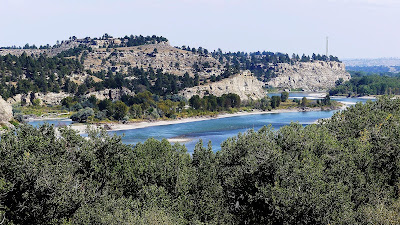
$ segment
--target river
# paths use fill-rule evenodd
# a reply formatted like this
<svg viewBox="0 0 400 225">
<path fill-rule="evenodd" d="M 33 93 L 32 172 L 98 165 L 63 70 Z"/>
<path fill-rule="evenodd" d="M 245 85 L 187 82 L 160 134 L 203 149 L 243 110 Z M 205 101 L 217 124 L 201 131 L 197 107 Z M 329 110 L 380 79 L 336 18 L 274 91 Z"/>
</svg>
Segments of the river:
<svg viewBox="0 0 400 225">
<path fill-rule="evenodd" d="M 264 126 L 271 124 L 273 128 L 278 129 L 282 126 L 290 124 L 292 122 L 297 122 L 303 125 L 314 123 L 319 119 L 331 117 L 337 110 L 329 111 L 294 112 L 284 113 L 275 113 L 252 115 L 244 115 L 232 117 L 201 121 L 177 124 L 150 127 L 130 130 L 110 131 L 110 134 L 122 135 L 122 141 L 127 144 L 134 144 L 145 141 L 147 139 L 152 137 L 160 140 L 164 138 L 168 139 L 173 138 L 185 139 L 190 140 L 184 143 L 189 152 L 193 152 L 194 147 L 201 138 L 206 146 L 209 140 L 212 142 L 213 151 L 220 151 L 220 144 L 225 140 L 249 129 L 253 129 L 257 130 Z M 56 125 L 67 125 L 72 122 L 69 120 L 50 120 L 46 121 L 34 121 L 28 123 L 37 126 L 45 122 Z M 358 102 L 365 102 L 368 100 L 357 98 L 331 98 L 334 100 L 351 104 Z M 316 98 L 314 94 L 300 93 L 290 93 L 290 98 L 301 98 L 305 96 L 310 99 Z"/>
</svg>

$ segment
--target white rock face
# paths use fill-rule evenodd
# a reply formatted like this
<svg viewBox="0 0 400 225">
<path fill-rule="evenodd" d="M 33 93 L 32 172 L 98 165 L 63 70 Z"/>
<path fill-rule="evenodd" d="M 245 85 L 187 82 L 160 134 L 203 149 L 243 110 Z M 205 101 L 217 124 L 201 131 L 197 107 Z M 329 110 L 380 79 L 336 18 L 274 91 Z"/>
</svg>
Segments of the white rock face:
<svg viewBox="0 0 400 225">
<path fill-rule="evenodd" d="M 93 95 L 94 96 L 98 99 L 100 100 L 109 99 L 114 100 L 118 100 L 120 99 L 122 95 L 129 95 L 133 96 L 134 94 L 133 92 L 128 89 L 124 87 L 121 89 L 107 89 L 100 91 L 91 92 L 85 95 L 88 98 Z"/>
<path fill-rule="evenodd" d="M 72 95 L 68 93 L 62 92 L 58 93 L 50 92 L 45 94 L 43 93 L 35 93 L 35 99 L 39 99 L 41 100 L 41 104 L 52 105 L 59 105 L 64 98 Z M 19 102 L 25 101 L 26 105 L 31 103 L 30 99 L 30 93 L 26 94 L 18 94 L 13 97 L 7 99 L 8 104 L 13 104 Z"/>
<path fill-rule="evenodd" d="M 229 78 L 216 82 L 185 89 L 179 93 L 189 100 L 193 95 L 198 95 L 201 97 L 208 94 L 212 94 L 216 96 L 220 96 L 224 94 L 234 93 L 240 96 L 241 100 L 245 101 L 251 99 L 260 99 L 266 96 L 266 91 L 263 89 L 264 83 L 260 81 L 255 77 L 251 75 L 250 71 L 245 71 L 240 74 L 235 75 Z"/>
<path fill-rule="evenodd" d="M 7 123 L 13 119 L 13 117 L 12 106 L 0 97 L 0 122 L 3 123 Z"/>
<path fill-rule="evenodd" d="M 35 94 L 36 98 L 41 100 L 42 102 L 43 103 L 49 105 L 57 105 L 61 104 L 61 100 L 69 96 L 71 96 L 71 94 L 63 92 L 57 93 L 53 93 L 52 92 L 45 94 L 41 93 L 37 93 Z"/>
<path fill-rule="evenodd" d="M 275 69 L 276 78 L 272 78 L 267 84 L 270 86 L 281 88 L 297 89 L 300 88 L 307 91 L 311 91 L 326 90 L 330 88 L 335 86 L 335 81 L 341 78 L 345 81 L 350 80 L 350 75 L 345 69 L 345 64 L 337 62 L 331 62 L 317 61 L 315 62 L 299 62 L 293 65 L 285 63 L 278 64 Z"/>
</svg>

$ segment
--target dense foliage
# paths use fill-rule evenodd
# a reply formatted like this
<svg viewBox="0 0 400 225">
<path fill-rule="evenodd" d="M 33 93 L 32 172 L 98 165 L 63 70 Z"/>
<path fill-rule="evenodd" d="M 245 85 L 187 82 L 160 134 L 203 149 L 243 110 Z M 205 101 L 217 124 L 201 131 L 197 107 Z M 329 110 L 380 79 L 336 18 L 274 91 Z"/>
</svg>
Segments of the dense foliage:
<svg viewBox="0 0 400 225">
<path fill-rule="evenodd" d="M 144 91 L 134 96 L 124 95 L 121 97 L 121 101 L 112 101 L 108 99 L 100 100 L 93 96 L 86 98 L 69 97 L 65 98 L 61 101 L 62 106 L 71 111 L 79 111 L 72 115 L 71 120 L 79 122 L 90 122 L 108 119 L 111 120 L 122 120 L 126 121 L 132 119 L 147 119 L 170 118 L 175 118 L 179 115 L 195 115 L 210 112 L 228 111 L 233 108 L 239 108 L 241 105 L 241 100 L 239 96 L 233 93 L 227 94 L 217 97 L 213 95 L 205 96 L 201 98 L 197 95 L 190 98 L 188 102 L 190 107 L 186 108 L 186 101 L 180 96 L 174 95 L 162 100 L 157 96 L 148 91 Z"/>
<path fill-rule="evenodd" d="M 128 36 L 123 37 L 125 38 L 120 38 L 120 39 L 122 43 L 117 47 L 127 47 L 143 45 L 148 44 L 154 44 L 164 42 L 168 42 L 168 38 L 167 40 L 165 37 L 153 35 L 151 36 L 146 36 L 138 35 L 140 36 L 135 35 L 136 36 L 132 35 Z"/>
<path fill-rule="evenodd" d="M 337 84 L 334 88 L 329 91 L 330 95 L 335 95 L 342 94 L 351 96 L 354 95 L 360 96 L 369 95 L 375 95 L 396 94 L 400 94 L 400 77 L 393 77 L 374 75 L 368 76 L 356 76 L 351 78 L 350 80 L 343 83 L 338 81 Z"/>
<path fill-rule="evenodd" d="M 256 131 L 252 130 L 224 141 L 220 152 L 214 153 L 210 146 L 204 148 L 202 141 L 197 145 L 192 155 L 188 154 L 184 146 L 178 144 L 172 145 L 166 140 L 160 141 L 150 139 L 135 146 L 124 145 L 118 136 L 109 136 L 103 132 L 89 132 L 89 139 L 84 138 L 67 128 L 61 128 L 57 136 L 52 126 L 44 125 L 39 128 L 23 125 L 1 135 L 0 148 L 0 220 L 14 224 L 225 224 L 400 224 L 399 182 L 400 174 L 400 124 L 400 100 L 385 99 L 356 105 L 336 114 L 331 118 L 305 127 L 295 123 L 275 131 L 268 126 Z"/>
<path fill-rule="evenodd" d="M 38 57 L 28 56 L 25 52 L 20 56 L 7 55 L 5 56 L 0 56 L 0 95 L 6 99 L 17 94 L 26 94 L 31 91 L 36 92 L 59 92 L 63 85 L 64 84 L 65 76 L 74 73 L 78 73 L 82 72 L 83 68 L 82 64 L 79 61 L 62 57 L 48 57 L 41 55 Z"/>
<path fill-rule="evenodd" d="M 203 96 L 203 98 L 201 98 L 197 95 L 192 96 L 189 100 L 189 105 L 194 109 L 200 110 L 217 111 L 222 111 L 226 110 L 230 108 L 239 108 L 241 105 L 241 101 L 240 97 L 236 94 L 231 93 L 229 94 L 223 94 L 222 96 L 218 97 L 211 95 Z"/>
<path fill-rule="evenodd" d="M 84 73 L 82 63 L 86 53 L 93 50 L 81 45 L 67 50 L 54 57 L 48 57 L 41 55 L 38 57 L 28 56 L 25 52 L 20 56 L 7 55 L 5 56 L 0 56 L 0 95 L 5 99 L 15 96 L 17 94 L 24 94 L 40 92 L 58 92 L 63 91 L 74 94 L 78 96 L 87 94 L 91 91 L 96 91 L 103 90 L 107 88 L 114 89 L 119 89 L 125 87 L 137 93 L 145 91 L 149 91 L 156 95 L 163 96 L 176 94 L 181 90 L 187 87 L 192 87 L 199 84 L 199 76 L 190 77 L 188 73 L 183 76 L 178 76 L 168 73 L 163 73 L 161 69 L 154 71 L 151 67 L 148 71 L 135 67 L 129 67 L 127 73 L 121 73 L 109 71 L 102 71 L 95 73 L 87 71 L 88 75 L 86 79 L 79 85 L 75 82 L 71 81 L 68 76 L 72 74 L 80 74 Z M 94 83 L 93 76 L 100 78 L 102 80 Z M 79 61 L 65 57 L 80 57 Z M 130 77 L 135 77 L 138 79 L 127 79 Z"/>
</svg>

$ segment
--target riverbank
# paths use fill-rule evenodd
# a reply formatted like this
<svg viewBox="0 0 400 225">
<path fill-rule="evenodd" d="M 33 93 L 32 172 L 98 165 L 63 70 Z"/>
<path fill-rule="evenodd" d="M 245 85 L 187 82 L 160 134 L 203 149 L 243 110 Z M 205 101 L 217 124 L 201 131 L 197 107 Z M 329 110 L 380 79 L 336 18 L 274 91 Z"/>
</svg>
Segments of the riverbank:
<svg viewBox="0 0 400 225">
<path fill-rule="evenodd" d="M 79 132 L 80 134 L 85 133 L 88 126 L 92 129 L 98 128 L 102 128 L 108 131 L 113 131 L 130 130 L 157 126 L 174 125 L 172 124 L 188 123 L 209 120 L 241 116 L 254 115 L 264 114 L 281 113 L 289 113 L 304 112 L 313 111 L 332 110 L 336 110 L 332 108 L 330 109 L 322 109 L 319 107 L 312 108 L 299 108 L 283 109 L 279 109 L 268 111 L 254 110 L 250 112 L 246 111 L 229 114 L 228 113 L 220 114 L 216 116 L 206 116 L 185 118 L 181 118 L 173 120 L 146 121 L 141 122 L 121 123 L 92 124 L 72 124 L 71 128 Z M 335 109 L 337 110 L 345 109 L 348 105 L 342 105 L 342 106 Z M 175 142 L 182 141 L 180 140 L 175 140 Z"/>
</svg>

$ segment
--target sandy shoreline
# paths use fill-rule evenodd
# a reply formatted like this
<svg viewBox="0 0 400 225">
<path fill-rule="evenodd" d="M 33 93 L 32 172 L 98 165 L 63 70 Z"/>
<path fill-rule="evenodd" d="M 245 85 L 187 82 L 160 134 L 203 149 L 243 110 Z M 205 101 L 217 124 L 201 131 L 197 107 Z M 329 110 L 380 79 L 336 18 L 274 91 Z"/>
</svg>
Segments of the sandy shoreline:
<svg viewBox="0 0 400 225">
<path fill-rule="evenodd" d="M 257 110 L 257 111 L 248 112 L 244 111 L 231 114 L 221 114 L 214 117 L 209 116 L 201 117 L 197 117 L 185 118 L 173 120 L 147 121 L 140 122 L 134 123 L 128 123 L 124 124 L 120 123 L 112 123 L 96 125 L 74 124 L 70 125 L 70 127 L 82 134 L 82 133 L 86 133 L 87 125 L 91 128 L 106 128 L 107 131 L 113 131 L 130 130 L 158 126 L 170 125 L 175 124 L 196 122 L 201 121 L 218 119 L 225 118 L 240 116 L 249 115 L 270 114 L 277 113 L 293 113 L 298 112 L 317 111 L 321 111 L 321 108 L 310 108 L 302 109 L 297 108 L 293 109 L 281 109 L 269 111 L 261 111 Z M 181 138 L 171 138 L 172 142 L 183 142 L 187 141 L 186 138 L 182 138 L 186 140 L 181 140 Z M 347 106 L 344 106 L 339 109 L 345 108 Z"/>
</svg>

